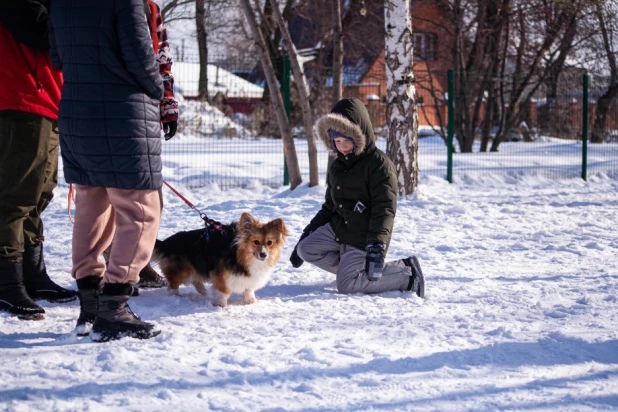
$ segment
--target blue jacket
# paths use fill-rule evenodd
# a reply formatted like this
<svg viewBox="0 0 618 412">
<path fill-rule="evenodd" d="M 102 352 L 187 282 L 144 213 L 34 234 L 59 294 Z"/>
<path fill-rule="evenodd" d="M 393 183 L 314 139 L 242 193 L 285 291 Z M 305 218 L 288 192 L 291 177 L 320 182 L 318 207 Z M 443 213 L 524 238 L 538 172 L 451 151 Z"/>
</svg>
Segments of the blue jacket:
<svg viewBox="0 0 618 412">
<path fill-rule="evenodd" d="M 159 103 L 163 96 L 163 85 L 154 53 L 144 10 L 143 0 L 53 0 L 50 11 L 49 31 L 50 53 L 54 66 L 63 71 L 64 83 L 59 111 L 60 144 L 66 182 L 90 186 L 129 189 L 159 189 L 162 185 L 162 175 Z"/>
</svg>

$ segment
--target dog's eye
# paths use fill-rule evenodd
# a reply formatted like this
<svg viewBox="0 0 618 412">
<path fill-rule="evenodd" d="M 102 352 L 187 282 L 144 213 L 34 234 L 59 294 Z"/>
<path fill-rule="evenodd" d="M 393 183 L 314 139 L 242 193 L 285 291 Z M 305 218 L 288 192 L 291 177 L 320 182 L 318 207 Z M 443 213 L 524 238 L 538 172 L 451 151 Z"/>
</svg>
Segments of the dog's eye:
<svg viewBox="0 0 618 412">
<path fill-rule="evenodd" d="M 268 240 L 267 244 L 268 246 L 272 246 L 273 242 L 272 240 Z"/>
<path fill-rule="evenodd" d="M 260 243 L 258 240 L 254 240 L 254 244 L 257 245 L 261 244 Z"/>
</svg>

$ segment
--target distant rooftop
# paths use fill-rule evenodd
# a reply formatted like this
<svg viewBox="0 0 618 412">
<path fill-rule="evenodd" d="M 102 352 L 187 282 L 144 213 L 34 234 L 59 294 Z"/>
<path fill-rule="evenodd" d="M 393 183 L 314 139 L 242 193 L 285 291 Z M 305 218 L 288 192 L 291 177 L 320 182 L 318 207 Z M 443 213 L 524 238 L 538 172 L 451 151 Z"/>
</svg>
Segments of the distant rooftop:
<svg viewBox="0 0 618 412">
<path fill-rule="evenodd" d="M 261 98 L 263 93 L 263 88 L 248 81 L 226 70 L 213 65 L 208 65 L 208 89 L 210 97 L 214 96 L 217 92 L 221 92 L 227 97 Z M 186 97 L 195 97 L 198 93 L 199 71 L 200 67 L 198 63 L 174 62 L 173 68 L 175 88 L 179 90 L 182 95 Z"/>
</svg>

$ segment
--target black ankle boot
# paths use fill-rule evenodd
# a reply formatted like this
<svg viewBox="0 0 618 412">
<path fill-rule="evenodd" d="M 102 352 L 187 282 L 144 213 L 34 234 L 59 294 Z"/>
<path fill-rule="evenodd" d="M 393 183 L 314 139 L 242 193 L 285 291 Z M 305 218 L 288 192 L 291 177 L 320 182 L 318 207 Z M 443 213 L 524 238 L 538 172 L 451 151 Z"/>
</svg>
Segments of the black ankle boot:
<svg viewBox="0 0 618 412">
<path fill-rule="evenodd" d="M 158 274 L 152 267 L 149 263 L 145 268 L 141 270 L 139 275 L 140 279 L 138 284 L 140 288 L 158 288 L 167 287 L 168 283 L 165 278 Z"/>
<path fill-rule="evenodd" d="M 75 291 L 69 290 L 61 287 L 52 281 L 47 274 L 43 256 L 43 246 L 40 242 L 39 244 L 25 246 L 23 257 L 23 277 L 26 290 L 32 300 L 44 300 L 61 303 L 74 301 L 77 297 Z"/>
<path fill-rule="evenodd" d="M 139 339 L 148 339 L 158 335 L 162 332 L 153 324 L 142 321 L 139 316 L 132 312 L 127 303 L 132 292 L 132 285 L 128 284 L 115 284 L 105 283 L 102 293 L 99 297 L 99 305 L 97 315 L 90 334 L 91 339 L 96 342 L 105 342 L 122 338 L 123 337 L 131 337 Z"/>
<path fill-rule="evenodd" d="M 10 258 L 4 257 L 0 257 L 0 310 L 8 312 L 24 320 L 43 320 L 45 312 L 44 309 L 34 302 L 27 293 L 23 283 L 23 261 L 22 256 Z"/>
<path fill-rule="evenodd" d="M 90 276 L 77 280 L 78 294 L 80 304 L 80 312 L 75 329 L 76 334 L 79 336 L 87 336 L 90 332 L 98 311 L 98 298 L 103 285 L 102 281 L 102 277 L 96 276 Z"/>
<path fill-rule="evenodd" d="M 420 264 L 416 256 L 412 256 L 403 260 L 405 265 L 411 267 L 412 275 L 410 276 L 407 291 L 412 291 L 416 293 L 420 298 L 424 298 L 425 292 L 425 279 L 421 269 Z"/>
</svg>

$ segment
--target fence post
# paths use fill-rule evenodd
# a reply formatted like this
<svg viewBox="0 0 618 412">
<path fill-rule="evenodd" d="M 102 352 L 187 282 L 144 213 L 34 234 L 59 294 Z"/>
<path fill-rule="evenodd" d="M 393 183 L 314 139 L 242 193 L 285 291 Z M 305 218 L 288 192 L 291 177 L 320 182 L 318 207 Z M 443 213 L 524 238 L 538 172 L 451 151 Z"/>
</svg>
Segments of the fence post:
<svg viewBox="0 0 618 412">
<path fill-rule="evenodd" d="M 285 54 L 283 64 L 283 75 L 282 84 L 284 96 L 284 105 L 288 120 L 289 122 L 290 116 L 291 103 L 290 92 L 290 65 L 289 56 Z M 284 154 L 284 178 L 283 185 L 286 186 L 290 184 L 288 169 L 287 165 L 287 161 Z"/>
<path fill-rule="evenodd" d="M 588 88 L 589 78 L 588 74 L 583 74 L 583 90 L 582 119 L 582 174 L 581 176 L 584 181 L 587 181 L 587 158 L 588 136 Z"/>
<path fill-rule="evenodd" d="M 453 183 L 453 146 L 454 124 L 454 73 L 451 68 L 448 72 L 448 108 L 447 139 L 447 179 L 449 183 Z"/>
</svg>

